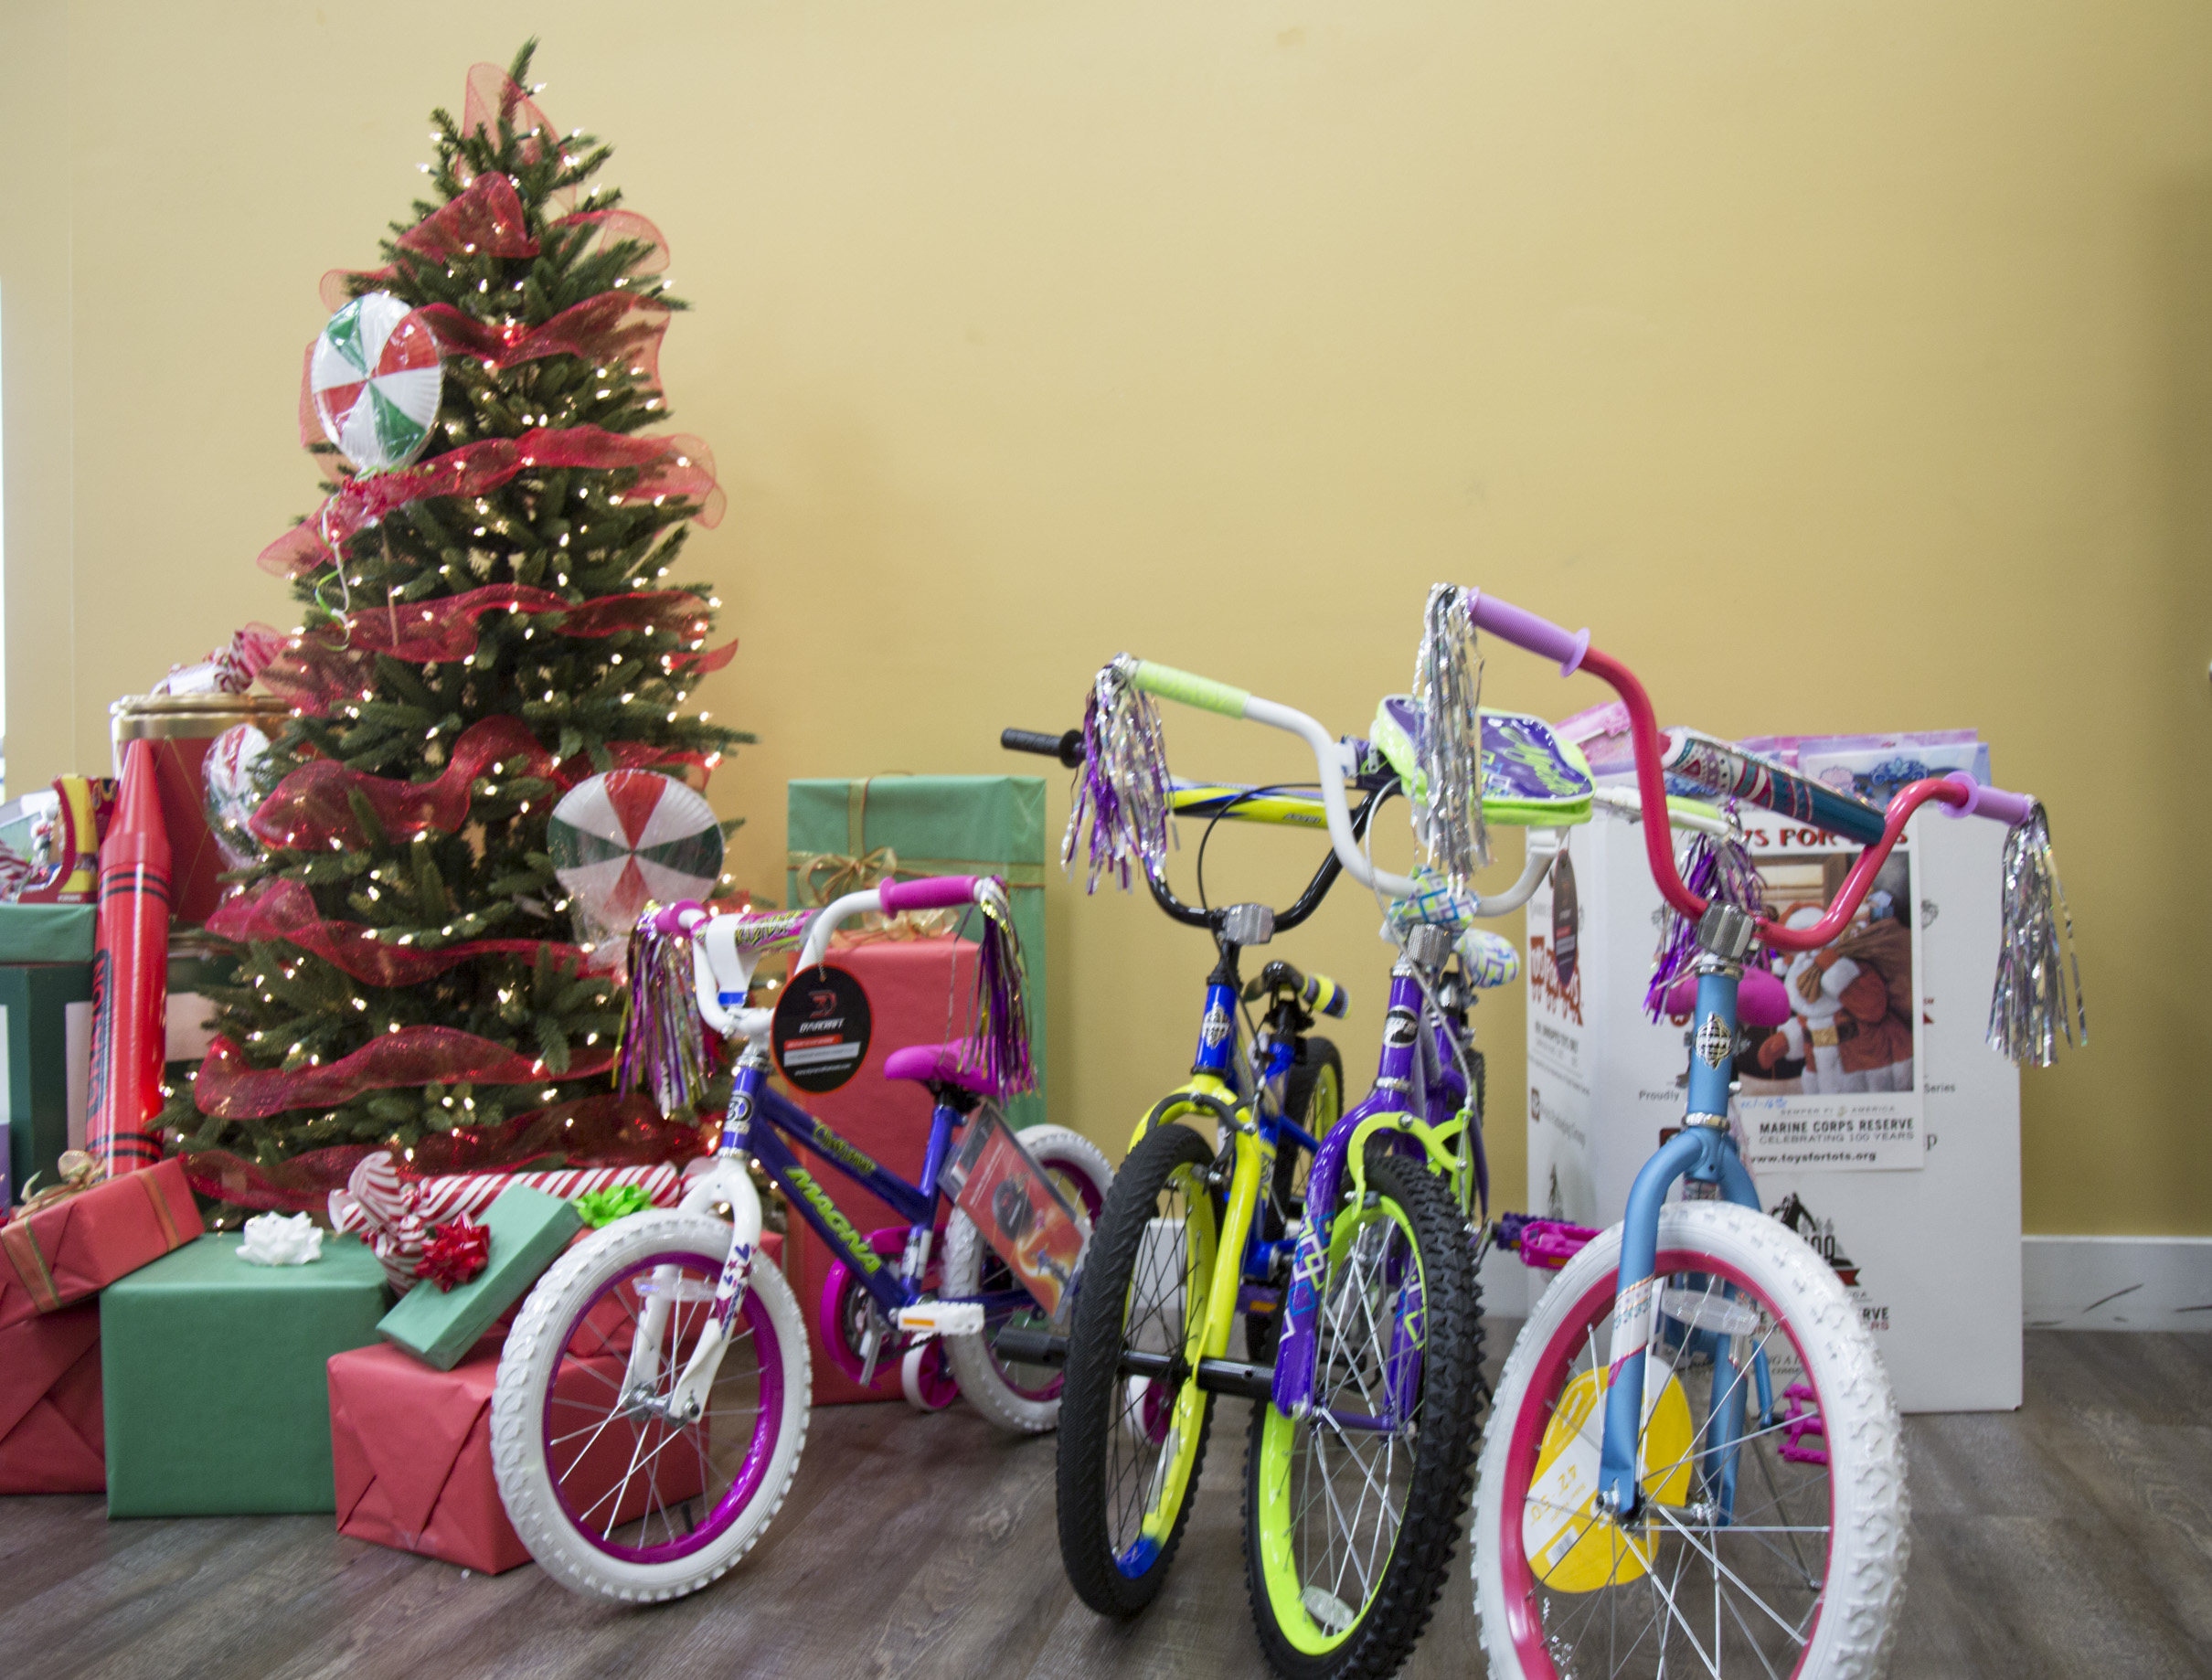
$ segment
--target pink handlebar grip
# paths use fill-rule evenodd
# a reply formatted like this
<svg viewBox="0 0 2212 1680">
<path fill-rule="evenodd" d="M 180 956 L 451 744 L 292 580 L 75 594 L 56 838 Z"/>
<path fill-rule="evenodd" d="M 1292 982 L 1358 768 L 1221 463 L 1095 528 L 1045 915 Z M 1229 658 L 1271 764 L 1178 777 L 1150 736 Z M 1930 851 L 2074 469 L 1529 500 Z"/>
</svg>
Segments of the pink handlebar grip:
<svg viewBox="0 0 2212 1680">
<path fill-rule="evenodd" d="M 1559 661 L 1562 676 L 1572 675 L 1581 664 L 1591 639 L 1588 628 L 1573 633 L 1537 615 L 1505 602 L 1484 591 L 1475 591 L 1470 615 L 1476 626 L 1537 654 Z"/>
<path fill-rule="evenodd" d="M 664 933 L 691 932 L 710 918 L 708 913 L 697 901 L 683 900 L 652 912 L 650 920 L 656 930 Z"/>
<path fill-rule="evenodd" d="M 1969 793 L 1967 799 L 1958 806 L 1944 803 L 1944 814 L 1953 818 L 1978 815 L 2004 823 L 2009 826 L 2026 821 L 2037 802 L 2031 796 L 1977 783 L 1970 771 L 1952 771 L 1944 779 L 1964 786 Z"/>
<path fill-rule="evenodd" d="M 883 912 L 888 915 L 907 910 L 962 907 L 973 901 L 979 877 L 930 877 L 909 881 L 886 881 L 878 889 Z"/>
</svg>

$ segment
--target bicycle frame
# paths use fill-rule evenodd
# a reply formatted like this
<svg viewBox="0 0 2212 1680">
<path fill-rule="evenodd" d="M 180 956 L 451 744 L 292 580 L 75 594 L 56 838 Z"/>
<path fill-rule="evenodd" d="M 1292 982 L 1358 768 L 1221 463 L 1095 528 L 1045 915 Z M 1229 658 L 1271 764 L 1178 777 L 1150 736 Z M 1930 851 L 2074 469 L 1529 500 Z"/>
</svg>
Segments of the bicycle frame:
<svg viewBox="0 0 2212 1680">
<path fill-rule="evenodd" d="M 728 1157 L 750 1156 L 784 1193 L 787 1202 L 850 1268 L 862 1285 L 890 1316 L 923 1297 L 922 1283 L 942 1195 L 936 1179 L 951 1150 L 953 1132 L 969 1117 L 946 1102 L 934 1105 L 920 1186 L 873 1160 L 828 1125 L 767 1086 L 765 1069 L 739 1064 L 719 1148 Z M 910 1228 L 907 1254 L 895 1267 L 871 1248 L 867 1236 L 852 1225 L 785 1141 L 785 1136 L 810 1148 L 838 1173 L 885 1202 Z M 1018 1289 L 977 1296 L 940 1299 L 974 1300 L 987 1309 L 1029 1300 L 1026 1292 Z"/>
</svg>

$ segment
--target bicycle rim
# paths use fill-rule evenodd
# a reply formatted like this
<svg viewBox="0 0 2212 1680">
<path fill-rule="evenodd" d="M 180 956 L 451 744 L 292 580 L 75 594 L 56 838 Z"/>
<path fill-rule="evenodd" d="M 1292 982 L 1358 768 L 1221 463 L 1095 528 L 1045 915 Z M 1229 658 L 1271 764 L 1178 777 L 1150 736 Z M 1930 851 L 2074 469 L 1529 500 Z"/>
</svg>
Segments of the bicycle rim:
<svg viewBox="0 0 2212 1680">
<path fill-rule="evenodd" d="M 641 1259 L 602 1285 L 571 1321 L 543 1413 L 545 1460 L 554 1490 L 573 1530 L 601 1553 L 626 1562 L 670 1563 L 703 1550 L 728 1528 L 758 1492 L 776 1449 L 782 1414 L 783 1364 L 777 1332 L 759 1294 L 750 1291 L 739 1307 L 703 1414 L 689 1423 L 674 1423 L 652 1409 L 667 1397 L 694 1351 L 710 1313 L 723 1260 L 718 1255 L 663 1253 Z M 624 1379 L 646 1299 L 665 1292 L 672 1300 L 650 1381 L 625 1400 Z"/>
<path fill-rule="evenodd" d="M 1626 1526 L 1607 1521 L 1594 1502 L 1616 1280 L 1608 1272 L 1576 1302 L 1540 1354 L 1506 1451 L 1504 1519 L 1495 1536 L 1513 1637 L 1526 1673 L 1630 1677 L 1681 1673 L 1774 1676 L 1803 1673 L 1824 1602 L 1835 1511 L 1823 1426 L 1827 1410 L 1794 1332 L 1766 1290 L 1741 1269 L 1710 1255 L 1677 1251 L 1660 1255 L 1655 1291 L 1662 1307 L 1648 1361 L 1639 1462 L 1644 1508 Z M 1766 1360 L 1772 1407 L 1762 1413 L 1758 1390 L 1758 1356 Z"/>
<path fill-rule="evenodd" d="M 1119 1572 L 1133 1579 L 1147 1573 L 1175 1528 L 1202 1440 L 1207 1398 L 1192 1377 L 1122 1376 L 1117 1381 L 1113 1419 L 1107 1434 L 1106 1508 L 1110 1546 Z M 1173 1356 L 1183 1367 L 1196 1369 L 1216 1264 L 1216 1232 L 1212 1198 L 1196 1168 L 1177 1166 L 1161 1193 L 1139 1249 L 1126 1297 L 1122 1344 L 1128 1350 Z"/>
<path fill-rule="evenodd" d="M 1313 1403 L 1308 1414 L 1293 1419 L 1269 1406 L 1261 1428 L 1259 1464 L 1262 1574 L 1275 1623 L 1294 1649 L 1318 1656 L 1348 1640 L 1386 1579 L 1415 1473 L 1425 1351 L 1426 1290 L 1414 1228 L 1396 1203 L 1385 1197 L 1373 1207 L 1345 1208 L 1332 1234 L 1329 1271 L 1316 1324 Z"/>
</svg>

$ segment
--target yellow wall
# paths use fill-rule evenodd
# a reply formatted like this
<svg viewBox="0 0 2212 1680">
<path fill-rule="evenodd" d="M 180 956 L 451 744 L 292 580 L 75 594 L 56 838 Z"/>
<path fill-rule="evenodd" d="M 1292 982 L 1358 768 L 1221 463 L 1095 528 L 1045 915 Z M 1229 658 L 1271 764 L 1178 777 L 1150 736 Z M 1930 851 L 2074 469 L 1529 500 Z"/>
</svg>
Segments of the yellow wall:
<svg viewBox="0 0 2212 1680">
<path fill-rule="evenodd" d="M 1420 592 L 1438 576 L 1480 583 L 1576 625 L 1645 670 L 1667 716 L 1728 733 L 1979 725 L 2001 781 L 2041 791 L 2054 809 L 2095 1011 L 2095 1049 L 2026 1083 L 2026 1225 L 2041 1231 L 2212 1231 L 2207 877 L 2193 843 L 2212 826 L 2206 666 L 2212 572 L 2212 13 L 2195 4 L 1627 3 L 1175 4 L 666 4 L 637 22 L 573 0 L 377 6 L 9 1 L 0 16 L 10 736 L 16 785 L 104 756 L 104 706 L 254 617 L 292 620 L 250 557 L 313 498 L 293 431 L 295 383 L 325 266 L 361 262 L 411 197 L 431 104 L 458 105 L 465 65 L 541 32 L 548 112 L 618 144 L 613 176 L 667 231 L 686 297 L 664 361 L 680 423 L 714 445 L 731 512 L 697 547 L 746 648 L 703 700 L 765 739 L 716 781 L 743 880 L 776 884 L 789 776 L 1004 769 L 997 728 L 1069 724 L 1089 671 L 1121 647 L 1222 675 L 1353 729 L 1407 673 Z M 1055 1104 L 1094 1136 L 1111 1137 L 1184 1065 L 1205 950 L 1148 909 L 1052 888 Z M 1358 1001 L 1346 1042 L 1372 1045 L 1385 952 L 1349 892 L 1284 952 L 1347 978 Z M 1170 739 L 1191 771 L 1260 778 L 1297 768 L 1285 745 L 1215 719 L 1175 717 Z M 1520 1183 L 1520 1007 L 1485 1005 L 1501 1181 Z M 1558 715 L 1601 696 L 1501 651 L 1487 696 Z M 1311 860 L 1307 844 L 1259 834 L 1223 851 L 1220 878 L 1276 891 Z"/>
</svg>

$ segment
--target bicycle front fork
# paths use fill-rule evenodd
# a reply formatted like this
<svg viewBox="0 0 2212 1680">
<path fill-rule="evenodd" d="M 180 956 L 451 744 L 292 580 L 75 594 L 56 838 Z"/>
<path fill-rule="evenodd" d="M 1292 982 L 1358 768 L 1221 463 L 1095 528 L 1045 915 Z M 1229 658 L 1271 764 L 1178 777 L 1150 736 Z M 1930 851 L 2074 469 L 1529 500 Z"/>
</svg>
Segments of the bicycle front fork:
<svg viewBox="0 0 2212 1680">
<path fill-rule="evenodd" d="M 1666 1195 L 1678 1177 L 1717 1186 L 1728 1200 L 1758 1211 L 1760 1205 L 1755 1184 L 1739 1154 L 1728 1123 L 1737 1028 L 1737 1001 L 1743 947 L 1725 955 L 1712 945 L 1735 943 L 1732 927 L 1711 929 L 1718 937 L 1707 942 L 1708 929 L 1701 924 L 1697 994 L 1691 1044 L 1688 1110 L 1686 1125 L 1642 1167 L 1631 1189 L 1624 1215 L 1601 1455 L 1600 1499 L 1622 1520 L 1633 1515 L 1640 1503 L 1638 1462 L 1649 1346 L 1662 1310 L 1656 1281 L 1658 1225 Z M 1732 1501 L 1737 1443 L 1743 1437 L 1744 1384 L 1716 1384 L 1715 1416 L 1708 1420 L 1704 1469 L 1725 1510 Z M 1771 1406 L 1770 1376 L 1762 1351 L 1754 1356 L 1756 1384 L 1762 1413 Z M 1725 1345 L 1715 1345 L 1716 1361 L 1725 1359 Z"/>
</svg>

